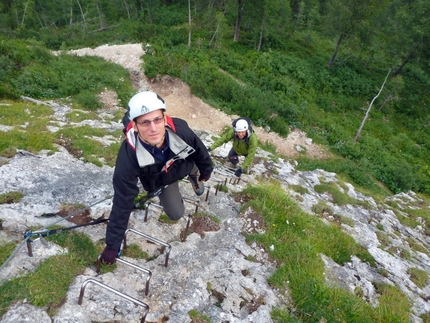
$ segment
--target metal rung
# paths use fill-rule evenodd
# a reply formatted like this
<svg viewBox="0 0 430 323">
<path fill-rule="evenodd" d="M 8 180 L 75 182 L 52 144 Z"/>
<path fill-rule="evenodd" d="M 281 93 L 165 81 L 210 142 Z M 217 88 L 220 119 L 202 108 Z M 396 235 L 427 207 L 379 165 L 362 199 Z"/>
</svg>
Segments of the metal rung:
<svg viewBox="0 0 430 323">
<path fill-rule="evenodd" d="M 215 195 L 217 195 L 218 191 L 222 189 L 223 185 L 223 181 L 225 186 L 227 183 L 227 179 L 223 180 L 222 180 L 215 178 L 211 177 L 210 180 L 215 181 L 217 183 L 215 187 Z M 205 201 L 209 200 L 208 199 L 209 193 L 209 188 L 208 190 Z"/>
<path fill-rule="evenodd" d="M 222 169 L 215 168 L 213 172 L 216 173 L 220 174 L 221 175 L 229 177 L 234 175 L 234 171 L 227 171 L 227 172 Z"/>
<path fill-rule="evenodd" d="M 127 295 L 105 284 L 93 279 L 89 279 L 85 281 L 84 281 L 81 286 L 78 302 L 79 305 L 82 305 L 82 302 L 85 290 L 87 284 L 92 283 L 93 283 L 114 293 L 132 302 L 137 305 L 139 305 L 145 308 L 144 314 L 141 319 L 140 323 L 144 323 L 146 318 L 146 316 L 149 310 L 149 306 L 147 304 Z"/>
<path fill-rule="evenodd" d="M 238 184 L 239 183 L 241 178 L 239 177 L 231 177 L 229 183 L 230 183 L 234 185 Z"/>
<path fill-rule="evenodd" d="M 198 200 L 193 199 L 185 197 L 182 197 L 182 199 L 186 202 L 190 203 L 196 206 L 195 213 L 199 212 L 198 211 L 199 205 L 200 205 L 200 201 Z"/>
<path fill-rule="evenodd" d="M 123 248 L 126 249 L 127 245 L 126 236 L 129 231 L 130 231 L 139 235 L 143 237 L 147 240 L 157 244 L 164 245 L 162 246 L 166 247 L 165 266 L 166 267 L 168 266 L 168 262 L 169 256 L 171 249 L 171 245 L 155 238 L 145 234 L 141 232 L 130 228 L 125 231 L 123 242 L 124 243 Z"/>
<path fill-rule="evenodd" d="M 144 272 L 148 275 L 146 280 L 145 287 L 145 296 L 147 296 L 149 292 L 149 282 L 152 275 L 151 271 L 147 269 L 143 268 L 124 260 L 120 258 L 116 258 L 116 261 L 122 263 L 140 271 Z M 100 273 L 101 262 L 100 255 L 97 260 L 97 267 L 96 272 L 99 273 Z"/>
<path fill-rule="evenodd" d="M 187 237 L 187 234 L 189 227 L 192 217 L 191 214 L 187 214 L 188 218 L 186 228 L 184 234 L 184 235 L 181 240 L 183 242 L 185 242 Z"/>
<path fill-rule="evenodd" d="M 31 244 L 32 240 L 28 239 L 26 242 L 27 246 L 27 249 L 29 257 L 33 257 L 32 246 Z"/>
<path fill-rule="evenodd" d="M 149 209 L 150 206 L 154 206 L 158 208 L 163 209 L 163 207 L 159 204 L 154 203 L 150 202 L 147 202 L 146 208 L 145 209 L 145 213 L 144 222 L 147 222 L 147 220 Z"/>
<path fill-rule="evenodd" d="M 148 212 L 149 214 L 149 208 L 152 206 L 154 206 L 160 209 L 164 209 L 162 208 L 164 207 L 159 204 L 154 203 L 150 202 L 147 202 L 147 205 L 145 209 L 145 213 L 144 222 L 147 222 Z M 182 197 L 182 199 L 186 202 L 190 203 L 196 206 L 195 213 L 197 213 L 201 201 L 193 199 L 186 197 Z"/>
<path fill-rule="evenodd" d="M 218 169 L 220 168 L 215 168 L 214 171 L 215 172 L 227 177 L 228 178 L 230 178 L 229 182 L 233 184 L 238 184 L 240 181 L 240 177 L 235 176 L 234 171 L 235 173 L 235 170 L 231 168 L 224 168 Z"/>
</svg>

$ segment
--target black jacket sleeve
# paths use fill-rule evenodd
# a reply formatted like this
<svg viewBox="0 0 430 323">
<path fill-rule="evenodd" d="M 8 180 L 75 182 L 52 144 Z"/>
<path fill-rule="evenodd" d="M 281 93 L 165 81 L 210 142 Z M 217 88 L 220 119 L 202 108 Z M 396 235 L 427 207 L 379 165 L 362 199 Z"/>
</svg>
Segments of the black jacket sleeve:
<svg viewBox="0 0 430 323">
<path fill-rule="evenodd" d="M 128 225 L 129 217 L 134 205 L 134 198 L 138 195 L 139 191 L 137 184 L 139 172 L 139 167 L 133 149 L 124 141 L 120 148 L 117 158 L 113 179 L 114 195 L 113 200 L 113 204 L 108 223 L 106 234 L 106 243 L 109 248 L 114 249 L 119 249 Z"/>
</svg>

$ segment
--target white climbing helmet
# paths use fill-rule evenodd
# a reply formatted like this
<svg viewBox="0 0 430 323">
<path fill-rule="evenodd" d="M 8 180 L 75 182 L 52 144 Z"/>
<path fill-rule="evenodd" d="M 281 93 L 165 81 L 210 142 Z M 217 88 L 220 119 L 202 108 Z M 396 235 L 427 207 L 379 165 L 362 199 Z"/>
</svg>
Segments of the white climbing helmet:
<svg viewBox="0 0 430 323">
<path fill-rule="evenodd" d="M 149 91 L 145 91 L 135 94 L 130 100 L 128 104 L 129 112 L 129 120 L 133 120 L 138 117 L 153 111 L 160 110 L 166 111 L 165 101 L 157 94 L 153 92 Z"/>
<path fill-rule="evenodd" d="M 235 132 L 239 132 L 248 131 L 249 127 L 248 122 L 244 119 L 239 119 L 236 123 L 234 127 Z"/>
</svg>

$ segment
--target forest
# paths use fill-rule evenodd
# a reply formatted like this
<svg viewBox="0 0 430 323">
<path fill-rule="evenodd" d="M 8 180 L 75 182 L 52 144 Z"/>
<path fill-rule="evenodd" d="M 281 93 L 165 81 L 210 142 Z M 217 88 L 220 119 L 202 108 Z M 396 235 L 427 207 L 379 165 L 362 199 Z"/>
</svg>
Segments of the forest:
<svg viewBox="0 0 430 323">
<path fill-rule="evenodd" d="M 83 108 L 93 110 L 98 107 L 96 96 L 103 87 L 113 88 L 124 103 L 134 89 L 105 72 L 97 71 L 96 63 L 80 58 L 53 57 L 49 50 L 66 50 L 83 47 L 93 47 L 103 44 L 142 43 L 146 50 L 144 69 L 149 78 L 165 74 L 177 77 L 189 84 L 194 94 L 213 106 L 226 112 L 250 117 L 254 123 L 286 136 L 292 128 L 299 128 L 317 143 L 329 148 L 334 157 L 322 160 L 299 158 L 299 169 L 320 168 L 337 173 L 356 185 L 374 194 L 386 195 L 412 190 L 426 195 L 430 195 L 430 76 L 430 22 L 430 2 L 423 0 L 232 0 L 169 0 L 43 0 L 0 0 L 0 99 L 17 100 L 23 95 L 38 99 L 59 99 L 68 97 Z M 0 154 L 10 148 L 7 143 L 1 143 Z"/>
</svg>

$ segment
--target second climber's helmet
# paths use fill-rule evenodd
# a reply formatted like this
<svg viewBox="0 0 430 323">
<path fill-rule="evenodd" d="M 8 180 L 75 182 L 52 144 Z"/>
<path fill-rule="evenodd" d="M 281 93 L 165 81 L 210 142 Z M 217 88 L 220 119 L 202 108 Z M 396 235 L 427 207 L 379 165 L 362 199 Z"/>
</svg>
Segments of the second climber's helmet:
<svg viewBox="0 0 430 323">
<path fill-rule="evenodd" d="M 240 119 L 235 123 L 234 128 L 235 132 L 239 132 L 248 131 L 249 127 L 248 122 L 244 119 Z"/>
<path fill-rule="evenodd" d="M 149 91 L 144 91 L 139 93 L 138 93 L 131 98 L 128 104 L 129 112 L 129 120 L 133 120 L 138 117 L 153 111 L 160 110 L 166 111 L 165 101 L 157 94 L 153 92 Z"/>
</svg>

